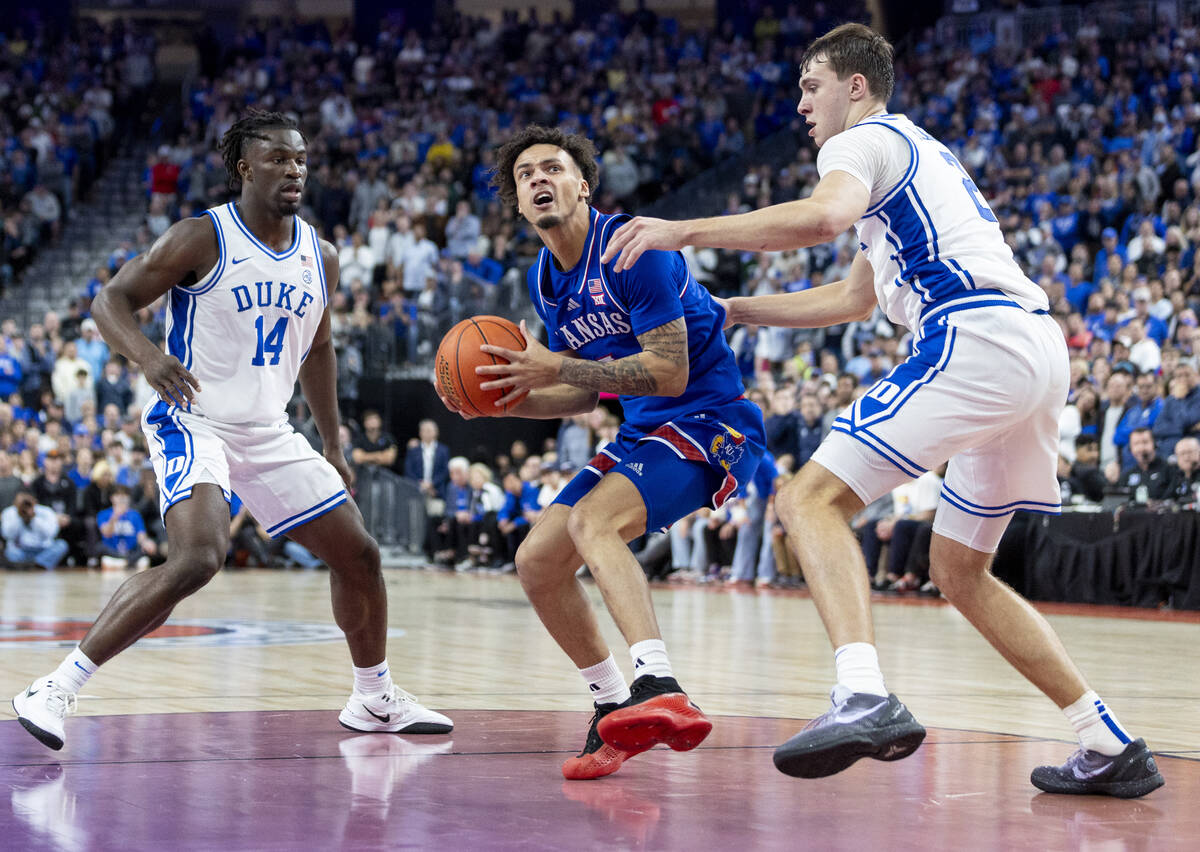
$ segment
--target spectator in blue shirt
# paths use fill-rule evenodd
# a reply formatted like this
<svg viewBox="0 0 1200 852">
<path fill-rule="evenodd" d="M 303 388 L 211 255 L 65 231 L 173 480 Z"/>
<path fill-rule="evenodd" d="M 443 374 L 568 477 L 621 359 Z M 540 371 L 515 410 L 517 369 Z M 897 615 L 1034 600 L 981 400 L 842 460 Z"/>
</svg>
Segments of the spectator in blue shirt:
<svg viewBox="0 0 1200 852">
<path fill-rule="evenodd" d="M 1130 436 L 1137 429 L 1152 430 L 1164 404 L 1160 394 L 1159 382 L 1155 374 L 1146 372 L 1138 376 L 1135 385 L 1135 394 L 1130 397 L 1123 415 L 1113 437 L 1113 443 L 1121 449 L 1122 466 L 1126 467 L 1134 463 L 1134 458 L 1128 445 Z"/>
<path fill-rule="evenodd" d="M 141 568 L 149 564 L 149 558 L 157 552 L 157 545 L 148 535 L 141 515 L 132 508 L 130 489 L 120 484 L 112 490 L 110 507 L 99 512 L 96 519 L 101 539 L 100 547 L 95 555 L 101 558 L 103 566 L 105 560 L 124 560 L 126 564 L 136 564 Z"/>
<path fill-rule="evenodd" d="M 24 372 L 20 360 L 13 354 L 5 342 L 0 341 L 0 400 L 5 400 L 20 389 Z"/>
<path fill-rule="evenodd" d="M 1184 437 L 1196 436 L 1200 431 L 1200 389 L 1196 368 L 1184 362 L 1174 369 L 1168 384 L 1169 395 L 1163 402 L 1162 407 L 1152 427 L 1152 431 L 1160 456 L 1165 459 L 1169 457 L 1177 442 Z"/>
<path fill-rule="evenodd" d="M 1096 255 L 1094 262 L 1094 282 L 1098 284 L 1103 277 L 1108 274 L 1109 268 L 1108 259 L 1112 254 L 1120 257 L 1123 266 L 1127 261 L 1127 248 L 1118 241 L 1118 231 L 1112 227 L 1106 227 L 1101 233 L 1101 246 Z"/>
<path fill-rule="evenodd" d="M 80 326 L 81 337 L 76 341 L 76 349 L 79 357 L 89 364 L 92 377 L 99 377 L 109 359 L 109 349 L 107 345 L 101 338 L 94 320 L 90 318 L 83 320 Z"/>
<path fill-rule="evenodd" d="M 530 523 L 526 517 L 526 512 L 528 505 L 528 494 L 532 491 L 534 504 L 536 508 L 536 490 L 528 487 L 532 484 L 524 482 L 518 473 L 511 471 L 505 475 L 503 482 L 505 495 L 505 502 L 497 514 L 497 524 L 501 539 L 503 562 L 505 568 L 514 563 L 516 551 L 529 532 Z"/>
</svg>

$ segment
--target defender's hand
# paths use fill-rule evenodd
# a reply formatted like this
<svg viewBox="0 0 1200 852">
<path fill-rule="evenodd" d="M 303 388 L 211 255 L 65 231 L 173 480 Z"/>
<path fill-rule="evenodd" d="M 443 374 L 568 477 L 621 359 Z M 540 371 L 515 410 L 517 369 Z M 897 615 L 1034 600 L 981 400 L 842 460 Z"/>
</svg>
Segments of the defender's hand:
<svg viewBox="0 0 1200 852">
<path fill-rule="evenodd" d="M 684 232 L 681 223 L 659 219 L 644 217 L 635 217 L 617 230 L 610 240 L 601 258 L 601 263 L 607 263 L 616 256 L 616 261 L 613 266 L 614 273 L 630 269 L 644 252 L 650 250 L 678 250 L 686 245 Z"/>
</svg>

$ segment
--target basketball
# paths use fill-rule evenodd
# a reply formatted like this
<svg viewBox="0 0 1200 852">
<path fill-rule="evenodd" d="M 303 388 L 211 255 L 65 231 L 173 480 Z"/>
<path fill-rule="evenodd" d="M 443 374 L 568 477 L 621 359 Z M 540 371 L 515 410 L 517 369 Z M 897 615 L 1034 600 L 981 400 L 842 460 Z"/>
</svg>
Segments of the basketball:
<svg viewBox="0 0 1200 852">
<path fill-rule="evenodd" d="M 494 403 L 509 391 L 504 388 L 486 391 L 480 389 L 480 384 L 495 377 L 478 376 L 475 372 L 475 367 L 506 363 L 504 359 L 481 351 L 480 346 L 485 343 L 515 350 L 524 350 L 525 342 L 518 325 L 503 317 L 486 315 L 481 315 L 462 320 L 450 329 L 443 338 L 436 353 L 435 366 L 436 381 L 441 394 L 467 413 L 483 416 L 495 416 L 508 413 L 514 402 L 498 410 Z"/>
</svg>

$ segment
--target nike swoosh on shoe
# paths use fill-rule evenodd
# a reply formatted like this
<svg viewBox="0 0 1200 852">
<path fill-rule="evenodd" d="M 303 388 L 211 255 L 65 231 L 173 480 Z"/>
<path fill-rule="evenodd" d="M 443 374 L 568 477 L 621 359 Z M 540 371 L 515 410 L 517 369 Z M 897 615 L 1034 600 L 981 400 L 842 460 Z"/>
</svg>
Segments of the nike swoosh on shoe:
<svg viewBox="0 0 1200 852">
<path fill-rule="evenodd" d="M 390 714 L 379 715 L 370 710 L 365 704 L 363 706 L 367 713 L 382 723 L 386 723 L 390 722 Z"/>
<path fill-rule="evenodd" d="M 851 723 L 870 715 L 877 711 L 882 707 L 886 706 L 887 702 L 886 699 L 879 704 L 849 714 L 841 713 L 837 715 L 836 721 L 841 724 Z"/>
</svg>

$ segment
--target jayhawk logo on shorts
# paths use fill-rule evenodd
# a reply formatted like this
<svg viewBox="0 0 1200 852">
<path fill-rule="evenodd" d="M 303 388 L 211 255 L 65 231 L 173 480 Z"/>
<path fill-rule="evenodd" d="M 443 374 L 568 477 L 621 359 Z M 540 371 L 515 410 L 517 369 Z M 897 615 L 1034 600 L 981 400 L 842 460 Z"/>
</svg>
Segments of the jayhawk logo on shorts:
<svg viewBox="0 0 1200 852">
<path fill-rule="evenodd" d="M 744 452 L 745 436 L 736 430 L 723 423 L 725 434 L 719 434 L 714 437 L 710 446 L 710 455 L 728 472 L 741 458 Z"/>
</svg>

